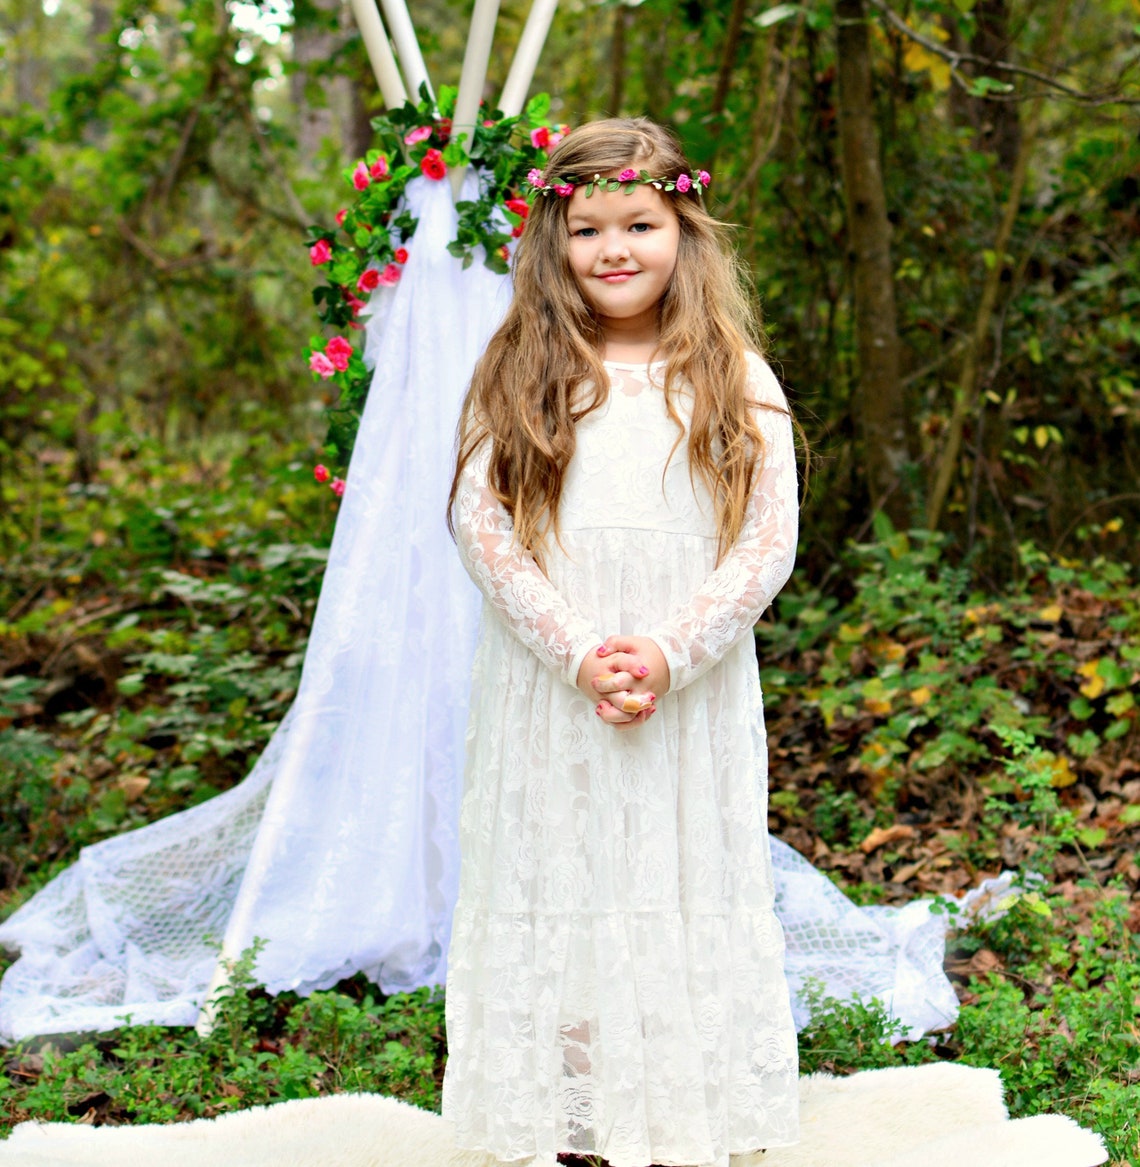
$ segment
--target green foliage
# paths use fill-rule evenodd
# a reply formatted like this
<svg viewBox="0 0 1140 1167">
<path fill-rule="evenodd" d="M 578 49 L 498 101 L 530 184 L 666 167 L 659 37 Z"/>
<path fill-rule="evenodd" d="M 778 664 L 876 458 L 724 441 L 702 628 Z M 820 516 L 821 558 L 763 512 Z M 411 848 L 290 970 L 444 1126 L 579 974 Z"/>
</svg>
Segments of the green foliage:
<svg viewBox="0 0 1140 1167">
<path fill-rule="evenodd" d="M 902 1042 L 900 1025 L 890 1020 L 881 1002 L 840 1001 L 824 998 L 818 987 L 808 989 L 813 1018 L 800 1037 L 801 1072 L 849 1073 L 858 1070 L 950 1060 L 999 1070 L 1012 1117 L 1051 1112 L 1066 1114 L 1103 1136 L 1114 1162 L 1140 1165 L 1140 1113 L 1135 1100 L 1140 1074 L 1140 1043 L 1136 1031 L 1135 999 L 1140 989 L 1140 937 L 1128 929 L 1128 900 L 1121 892 L 1086 884 L 1067 897 L 1026 892 L 1015 898 L 1006 914 L 989 923 L 975 924 L 952 940 L 952 955 L 985 955 L 990 972 L 970 976 L 960 990 L 963 1000 L 957 1024 L 926 1042 Z"/>
<path fill-rule="evenodd" d="M 996 859 L 1044 870 L 1079 844 L 1096 850 L 1119 832 L 1119 820 L 1085 803 L 1079 818 L 1065 793 L 1079 781 L 1098 782 L 1093 768 L 1117 765 L 1136 740 L 1138 718 L 1132 692 L 1139 674 L 1133 644 L 1140 633 L 1140 609 L 1129 569 L 1103 560 L 1079 567 L 1023 549 L 1029 579 L 997 596 L 974 591 L 968 570 L 947 558 L 944 536 L 922 532 L 898 533 L 884 529 L 882 541 L 851 547 L 845 557 L 845 602 L 809 586 L 780 598 L 780 620 L 757 627 L 766 699 L 784 746 L 794 755 L 819 753 L 812 741 L 823 739 L 829 764 L 812 766 L 815 778 L 797 789 L 793 804 L 773 795 L 772 811 L 790 825 L 810 822 L 829 847 L 856 847 L 874 827 L 889 827 L 903 811 L 912 823 L 968 812 L 969 833 L 951 840 L 960 855 L 982 868 Z"/>
<path fill-rule="evenodd" d="M 303 1000 L 289 994 L 273 999 L 254 986 L 250 975 L 257 945 L 233 964 L 230 987 L 219 995 L 214 1028 L 205 1039 L 190 1030 L 143 1026 L 122 1029 L 70 1049 L 54 1040 L 18 1045 L 7 1051 L 4 1074 L 0 1074 L 0 1135 L 31 1116 L 44 1121 L 170 1122 L 215 1115 L 250 1106 L 340 1092 L 369 1092 L 393 1095 L 420 1107 L 437 1111 L 444 1050 L 442 996 L 428 990 L 385 997 L 360 978 Z"/>
<path fill-rule="evenodd" d="M 85 844 L 202 800 L 241 779 L 291 701 L 324 567 L 333 512 L 313 506 L 317 491 L 296 446 L 235 454 L 206 471 L 196 461 L 174 462 L 156 445 L 131 444 L 110 490 L 67 494 L 50 479 L 20 500 L 38 515 L 41 543 L 8 558 L 0 587 L 0 723 L 0 892 L 19 886 L 24 895 Z"/>
</svg>

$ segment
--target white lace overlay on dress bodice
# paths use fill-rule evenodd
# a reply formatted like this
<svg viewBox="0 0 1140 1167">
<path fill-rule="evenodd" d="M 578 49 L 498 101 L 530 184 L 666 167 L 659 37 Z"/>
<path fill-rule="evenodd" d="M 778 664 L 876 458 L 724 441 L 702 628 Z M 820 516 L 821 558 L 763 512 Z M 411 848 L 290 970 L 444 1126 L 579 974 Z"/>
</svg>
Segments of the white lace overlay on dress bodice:
<svg viewBox="0 0 1140 1167">
<path fill-rule="evenodd" d="M 667 413 L 663 393 L 655 381 L 665 363 L 637 367 L 607 361 L 612 380 L 607 402 L 578 423 L 578 450 L 568 470 L 559 512 L 560 529 L 564 534 L 592 529 L 662 531 L 716 540 L 712 501 L 702 483 L 690 474 L 684 437 Z M 756 354 L 749 354 L 750 393 L 766 446 L 741 536 L 697 590 L 650 628 L 638 630 L 658 642 L 670 667 L 671 692 L 690 684 L 749 633 L 789 577 L 795 555 L 798 531 L 795 450 L 786 399 L 769 367 Z M 521 641 L 573 686 L 582 660 L 603 638 L 619 629 L 599 629 L 543 573 L 530 553 L 514 545 L 512 519 L 485 483 L 491 450 L 486 443 L 464 468 L 456 503 L 457 537 L 464 564 L 484 595 Z M 655 395 L 657 408 L 645 409 L 642 393 Z M 684 399 L 677 404 L 684 417 Z"/>
</svg>

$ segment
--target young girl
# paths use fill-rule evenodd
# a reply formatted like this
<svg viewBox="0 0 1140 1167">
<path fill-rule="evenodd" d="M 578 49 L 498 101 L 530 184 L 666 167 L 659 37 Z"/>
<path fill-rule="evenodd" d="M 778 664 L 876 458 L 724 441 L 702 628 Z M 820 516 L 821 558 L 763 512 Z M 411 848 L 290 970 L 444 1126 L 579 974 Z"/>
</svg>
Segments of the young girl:
<svg viewBox="0 0 1140 1167">
<path fill-rule="evenodd" d="M 713 1165 L 797 1139 L 797 1058 L 766 834 L 766 744 L 752 627 L 790 574 L 797 537 L 797 485 L 790 415 L 777 381 L 758 354 L 735 262 L 700 197 L 709 176 L 689 168 L 672 137 L 649 121 L 600 121 L 575 130 L 552 153 L 514 258 L 514 303 L 475 371 L 462 415 L 451 511 L 462 560 L 485 596 L 485 619 L 474 671 L 461 835 L 462 875 L 449 958 L 444 1109 L 463 1147 L 484 1149 L 502 1161 L 552 1165 L 592 1153 L 614 1166 Z"/>
</svg>

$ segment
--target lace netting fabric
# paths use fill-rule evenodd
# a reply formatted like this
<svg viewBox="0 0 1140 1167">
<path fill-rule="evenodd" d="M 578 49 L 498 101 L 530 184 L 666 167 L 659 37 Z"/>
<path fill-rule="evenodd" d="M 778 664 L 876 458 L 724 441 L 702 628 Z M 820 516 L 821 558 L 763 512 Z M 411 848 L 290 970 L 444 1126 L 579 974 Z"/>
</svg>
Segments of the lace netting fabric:
<svg viewBox="0 0 1140 1167">
<path fill-rule="evenodd" d="M 194 1024 L 216 966 L 220 941 L 235 955 L 258 937 L 264 941 L 256 972 L 271 991 L 312 991 L 361 970 L 390 991 L 443 982 L 458 884 L 458 824 L 463 751 L 480 597 L 465 573 L 443 523 L 459 402 L 478 353 L 509 301 L 509 283 L 477 264 L 465 270 L 445 250 L 456 226 L 448 185 L 419 178 L 409 185 L 409 205 L 420 220 L 401 283 L 375 295 L 365 354 L 376 370 L 351 464 L 296 700 L 244 783 L 204 804 L 84 849 L 79 859 L 0 925 L 0 944 L 20 954 L 0 983 L 0 1038 L 105 1030 L 127 1023 Z M 946 920 L 920 901 L 898 911 L 856 908 L 791 849 L 771 840 L 775 906 L 786 941 L 786 973 L 793 990 L 814 977 L 834 996 L 880 997 L 915 1036 L 954 1019 L 957 1001 L 941 970 Z M 797 1024 L 806 1020 L 803 1004 L 792 1001 Z"/>
</svg>

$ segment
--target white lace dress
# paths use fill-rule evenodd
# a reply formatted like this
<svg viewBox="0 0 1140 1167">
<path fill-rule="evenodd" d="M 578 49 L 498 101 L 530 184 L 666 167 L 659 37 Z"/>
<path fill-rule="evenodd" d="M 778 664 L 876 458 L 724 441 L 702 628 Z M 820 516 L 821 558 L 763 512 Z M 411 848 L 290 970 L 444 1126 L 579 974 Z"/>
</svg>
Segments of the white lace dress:
<svg viewBox="0 0 1140 1167">
<path fill-rule="evenodd" d="M 797 1141 L 797 1055 L 766 831 L 767 763 L 761 694 L 751 628 L 791 572 L 797 533 L 797 486 L 791 425 L 785 413 L 758 409 L 767 454 L 741 537 L 719 566 L 709 496 L 691 482 L 683 441 L 669 460 L 679 432 L 653 379 L 664 367 L 611 364 L 609 402 L 582 421 L 560 508 L 563 550 L 550 549 L 547 579 L 511 542 L 511 520 L 486 487 L 487 448 L 465 470 L 456 505 L 459 551 L 486 600 L 474 669 L 461 830 L 461 875 L 447 979 L 448 1060 L 443 1105 L 461 1146 L 485 1149 L 501 1160 L 553 1164 L 557 1152 L 597 1153 L 615 1167 L 674 1164 L 728 1167 L 729 1156 Z M 668 658 L 672 685 L 648 723 L 622 733 L 603 723 L 573 684 L 584 655 L 612 633 L 653 636 Z M 754 398 L 785 407 L 779 385 L 760 357 L 749 357 Z"/>
</svg>

